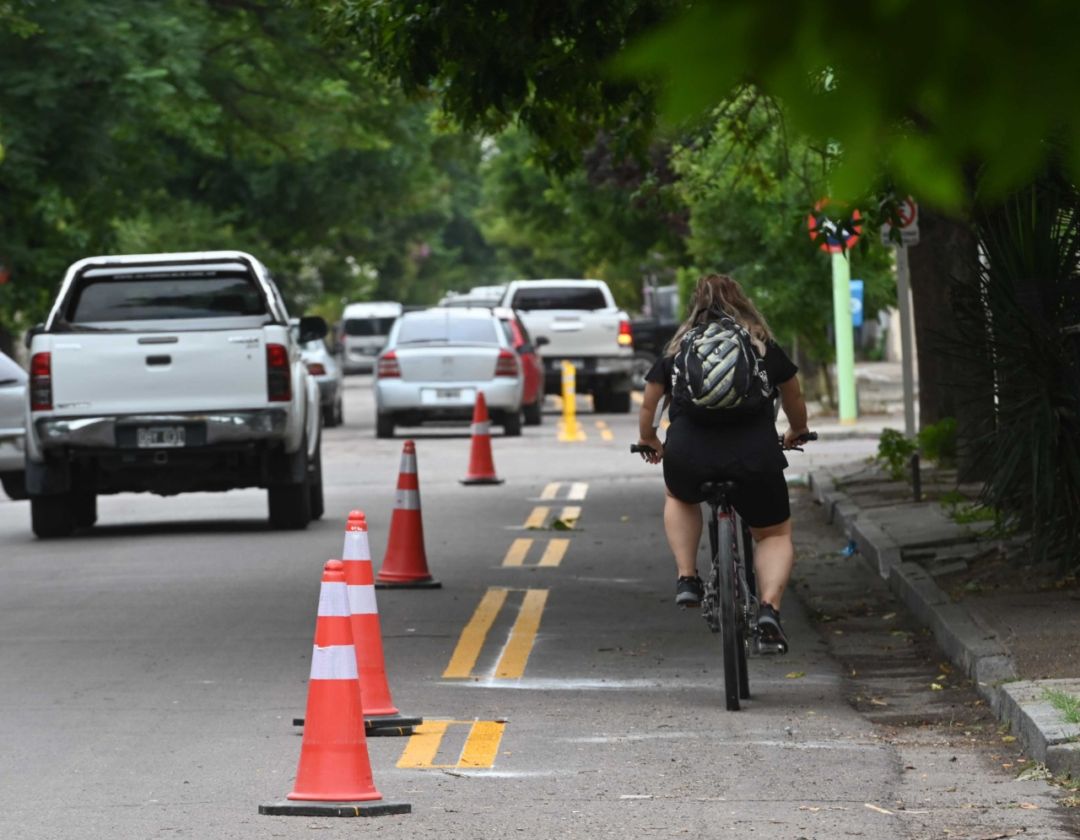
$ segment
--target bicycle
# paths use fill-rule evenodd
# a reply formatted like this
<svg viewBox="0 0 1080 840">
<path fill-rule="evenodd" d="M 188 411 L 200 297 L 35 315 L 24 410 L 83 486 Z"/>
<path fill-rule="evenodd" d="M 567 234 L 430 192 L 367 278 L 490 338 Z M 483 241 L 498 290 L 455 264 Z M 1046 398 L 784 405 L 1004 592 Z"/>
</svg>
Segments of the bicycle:
<svg viewBox="0 0 1080 840">
<path fill-rule="evenodd" d="M 739 711 L 741 701 L 750 698 L 747 659 L 748 655 L 775 655 L 783 652 L 783 645 L 766 643 L 761 637 L 757 622 L 759 606 L 754 569 L 753 542 L 749 527 L 738 516 L 728 499 L 737 486 L 735 481 L 704 482 L 701 489 L 710 510 L 709 527 L 710 565 L 701 607 L 702 615 L 711 631 L 720 634 L 723 654 L 726 707 L 729 711 Z M 812 432 L 800 438 L 789 450 L 802 451 L 800 444 L 818 439 L 817 434 Z M 648 454 L 654 452 L 651 447 L 632 444 L 631 453 Z"/>
</svg>

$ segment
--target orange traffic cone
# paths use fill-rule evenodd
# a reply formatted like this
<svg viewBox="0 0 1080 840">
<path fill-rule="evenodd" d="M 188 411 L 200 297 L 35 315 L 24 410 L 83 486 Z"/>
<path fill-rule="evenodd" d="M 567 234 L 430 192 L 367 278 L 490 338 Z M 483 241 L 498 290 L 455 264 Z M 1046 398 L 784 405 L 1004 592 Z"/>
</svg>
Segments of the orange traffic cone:
<svg viewBox="0 0 1080 840">
<path fill-rule="evenodd" d="M 471 429 L 472 433 L 472 440 L 469 466 L 467 476 L 460 482 L 466 485 L 487 484 L 499 484 L 503 481 L 497 477 L 494 466 L 490 438 L 490 421 L 483 391 L 478 391 L 474 411 Z"/>
<path fill-rule="evenodd" d="M 366 732 L 367 736 L 384 735 L 413 735 L 413 727 L 423 724 L 423 717 L 402 716 L 393 702 L 388 684 L 380 623 L 374 587 L 374 578 L 366 518 L 363 512 L 354 510 L 348 516 L 343 553 L 344 574 L 348 590 L 353 640 L 355 645 Z"/>
<path fill-rule="evenodd" d="M 439 588 L 442 584 L 433 579 L 428 569 L 424 542 L 415 443 L 408 439 L 404 444 L 396 495 L 395 507 L 392 514 L 388 545 L 382 566 L 375 580 L 375 588 Z"/>
<path fill-rule="evenodd" d="M 412 812 L 409 804 L 361 804 L 383 799 L 374 785 L 363 728 L 360 724 L 362 708 L 343 563 L 332 559 L 325 566 L 320 592 L 309 687 L 305 728 L 294 790 L 286 796 L 288 801 L 259 806 L 260 814 L 311 816 L 372 816 Z"/>
</svg>

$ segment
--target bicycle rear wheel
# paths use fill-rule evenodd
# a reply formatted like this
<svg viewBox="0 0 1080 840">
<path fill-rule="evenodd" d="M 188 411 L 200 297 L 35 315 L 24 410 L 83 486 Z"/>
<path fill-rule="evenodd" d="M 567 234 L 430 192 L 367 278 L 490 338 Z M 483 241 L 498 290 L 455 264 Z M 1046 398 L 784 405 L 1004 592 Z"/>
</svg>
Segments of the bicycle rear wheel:
<svg viewBox="0 0 1080 840">
<path fill-rule="evenodd" d="M 722 516 L 718 524 L 718 550 L 719 586 L 717 595 L 720 603 L 721 639 L 723 650 L 726 706 L 729 711 L 740 710 L 740 654 L 746 655 L 738 630 L 739 622 L 736 609 L 736 592 L 734 575 L 735 551 L 735 535 L 731 516 Z"/>
<path fill-rule="evenodd" d="M 749 637 L 754 629 L 750 626 L 751 616 L 750 606 L 756 589 L 756 582 L 754 576 L 752 536 L 748 526 L 740 520 L 741 541 L 738 550 L 739 563 L 743 564 L 747 589 L 744 591 L 740 588 L 737 604 L 739 616 L 738 625 L 739 691 L 742 700 L 750 699 L 747 658 Z"/>
</svg>

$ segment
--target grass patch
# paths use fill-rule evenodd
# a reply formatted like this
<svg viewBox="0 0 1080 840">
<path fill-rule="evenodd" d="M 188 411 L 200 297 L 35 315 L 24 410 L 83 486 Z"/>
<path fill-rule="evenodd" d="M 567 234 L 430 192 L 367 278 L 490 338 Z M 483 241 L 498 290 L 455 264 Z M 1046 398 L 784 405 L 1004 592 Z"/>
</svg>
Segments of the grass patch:
<svg viewBox="0 0 1080 840">
<path fill-rule="evenodd" d="M 1044 696 L 1061 714 L 1065 721 L 1072 724 L 1080 724 L 1080 697 L 1055 689 L 1044 689 Z"/>
</svg>

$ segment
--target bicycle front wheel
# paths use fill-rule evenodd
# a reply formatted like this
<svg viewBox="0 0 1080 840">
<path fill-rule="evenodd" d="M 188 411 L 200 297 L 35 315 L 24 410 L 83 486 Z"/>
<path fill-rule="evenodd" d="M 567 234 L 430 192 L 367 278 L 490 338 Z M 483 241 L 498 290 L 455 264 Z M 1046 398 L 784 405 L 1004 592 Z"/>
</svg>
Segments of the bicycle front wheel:
<svg viewBox="0 0 1080 840">
<path fill-rule="evenodd" d="M 736 711 L 740 709 L 740 671 L 739 658 L 742 642 L 737 631 L 738 619 L 736 612 L 736 594 L 734 573 L 736 552 L 734 527 L 731 517 L 724 516 L 719 520 L 718 553 L 719 579 L 718 596 L 720 609 L 721 637 L 723 651 L 726 706 L 729 711 Z"/>
</svg>

